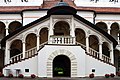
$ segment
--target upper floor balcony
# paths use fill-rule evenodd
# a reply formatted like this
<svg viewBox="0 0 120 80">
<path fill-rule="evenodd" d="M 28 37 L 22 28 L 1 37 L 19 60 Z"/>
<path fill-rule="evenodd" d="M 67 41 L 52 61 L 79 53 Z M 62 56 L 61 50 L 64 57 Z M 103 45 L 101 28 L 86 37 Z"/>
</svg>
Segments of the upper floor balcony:
<svg viewBox="0 0 120 80">
<path fill-rule="evenodd" d="M 50 36 L 50 39 L 49 44 L 55 44 L 68 45 L 75 45 L 76 42 L 75 37 L 67 36 Z"/>
</svg>

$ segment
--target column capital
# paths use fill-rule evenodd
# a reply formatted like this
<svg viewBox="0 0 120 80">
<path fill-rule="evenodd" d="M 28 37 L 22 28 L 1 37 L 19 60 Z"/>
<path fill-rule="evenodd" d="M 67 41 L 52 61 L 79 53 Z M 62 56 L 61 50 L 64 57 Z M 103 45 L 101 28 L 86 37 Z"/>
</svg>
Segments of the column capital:
<svg viewBox="0 0 120 80">
<path fill-rule="evenodd" d="M 38 35 L 37 33 L 36 37 L 40 37 L 39 33 Z"/>
<path fill-rule="evenodd" d="M 25 44 L 27 42 L 23 41 L 21 42 Z"/>
<path fill-rule="evenodd" d="M 90 36 L 88 35 L 87 34 L 85 38 L 88 38 Z"/>
<path fill-rule="evenodd" d="M 101 45 L 104 43 L 102 42 L 97 43 L 100 45 Z"/>
<path fill-rule="evenodd" d="M 8 30 L 10 28 L 7 27 L 4 29 Z"/>
<path fill-rule="evenodd" d="M 106 29 L 109 30 L 111 30 L 111 28 Z"/>
</svg>

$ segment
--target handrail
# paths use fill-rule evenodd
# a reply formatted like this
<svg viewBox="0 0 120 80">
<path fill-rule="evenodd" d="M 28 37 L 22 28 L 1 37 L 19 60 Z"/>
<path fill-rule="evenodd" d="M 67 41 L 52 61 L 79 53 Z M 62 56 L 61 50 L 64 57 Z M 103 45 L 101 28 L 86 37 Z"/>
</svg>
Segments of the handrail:
<svg viewBox="0 0 120 80">
<path fill-rule="evenodd" d="M 76 43 L 76 44 L 81 46 L 82 48 L 86 50 L 86 46 L 84 44 L 77 42 Z"/>
<path fill-rule="evenodd" d="M 18 61 L 22 60 L 23 54 L 24 53 L 20 53 L 20 54 L 14 56 L 10 58 L 10 63 L 18 62 Z"/>
<path fill-rule="evenodd" d="M 34 47 L 26 51 L 25 52 L 25 58 L 28 58 L 34 56 L 36 53 L 37 55 L 37 47 Z M 23 56 L 23 53 L 21 53 L 19 54 L 14 56 L 10 58 L 10 63 L 14 63 L 22 60 Z M 45 44 L 49 43 L 47 42 L 49 41 L 45 42 L 41 44 L 40 44 L 39 48 L 42 48 Z"/>
<path fill-rule="evenodd" d="M 48 41 L 45 42 L 39 45 L 39 49 L 43 47 L 44 45 L 48 43 Z"/>
<path fill-rule="evenodd" d="M 99 52 L 91 48 L 89 48 L 89 54 L 98 59 L 99 59 Z"/>
<path fill-rule="evenodd" d="M 25 58 L 29 58 L 35 55 L 36 53 L 37 55 L 37 47 L 34 47 L 26 51 L 25 52 Z M 10 58 L 10 63 L 14 63 L 22 60 L 23 54 L 24 53 L 20 53 L 20 54 L 14 56 Z M 99 56 L 100 56 L 99 52 L 91 48 L 89 48 L 89 52 L 87 54 L 95 58 L 100 59 Z M 111 63 L 111 61 L 110 57 L 106 56 L 107 55 L 102 54 L 102 59 L 101 60 L 108 63 Z M 85 45 L 78 42 L 76 42 L 76 44 L 81 46 L 82 48 L 86 50 L 86 46 Z M 48 42 L 49 41 L 45 42 L 39 45 L 40 50 L 44 45 L 48 43 Z"/>
<path fill-rule="evenodd" d="M 31 57 L 36 54 L 37 50 L 37 47 L 34 47 L 26 51 L 25 52 L 25 58 L 27 58 Z"/>
<path fill-rule="evenodd" d="M 106 56 L 107 55 L 102 54 L 102 57 L 103 61 L 110 63 L 111 63 L 111 61 L 110 57 Z"/>
<path fill-rule="evenodd" d="M 50 36 L 50 39 L 49 43 L 52 44 L 56 44 L 69 45 L 74 45 L 76 41 L 75 38 L 76 37 L 68 36 Z"/>
<path fill-rule="evenodd" d="M 87 52 L 87 54 L 95 58 L 100 59 L 100 55 L 99 52 L 91 48 L 89 48 L 89 52 Z M 106 56 L 107 55 L 102 54 L 102 59 L 101 60 L 107 63 L 111 63 L 111 61 L 110 57 Z M 75 43 L 79 45 L 85 50 L 86 50 L 86 46 L 85 45 L 78 42 Z"/>
</svg>

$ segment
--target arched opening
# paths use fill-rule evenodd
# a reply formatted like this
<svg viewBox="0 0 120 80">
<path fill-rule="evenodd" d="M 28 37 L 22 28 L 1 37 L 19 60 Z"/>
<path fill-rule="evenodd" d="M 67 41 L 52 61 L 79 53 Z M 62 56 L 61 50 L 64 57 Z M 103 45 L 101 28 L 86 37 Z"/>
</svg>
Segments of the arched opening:
<svg viewBox="0 0 120 80">
<path fill-rule="evenodd" d="M 60 21 L 56 23 L 54 27 L 54 35 L 61 36 L 59 35 L 68 36 L 70 35 L 70 28 L 68 23 L 64 21 Z"/>
<path fill-rule="evenodd" d="M 71 75 L 71 62 L 69 58 L 67 56 L 63 55 L 59 55 L 55 57 L 53 61 L 53 77 L 70 77 Z"/>
<path fill-rule="evenodd" d="M 26 41 L 26 50 L 28 50 L 32 48 L 36 47 L 37 43 L 37 38 L 35 34 L 34 33 L 30 33 L 32 34 L 27 35 L 26 39 L 25 43 Z"/>
<path fill-rule="evenodd" d="M 109 44 L 107 42 L 103 42 L 102 47 L 102 54 L 106 55 L 104 56 L 110 57 L 110 53 Z"/>
<path fill-rule="evenodd" d="M 20 40 L 17 40 L 13 41 L 10 47 L 10 58 L 21 53 L 22 53 L 22 41 Z"/>
<path fill-rule="evenodd" d="M 110 34 L 111 34 L 113 38 L 117 40 L 118 38 L 119 27 L 118 23 L 113 23 L 111 26 L 111 30 Z"/>
<path fill-rule="evenodd" d="M 5 24 L 2 22 L 0 22 L 0 39 L 1 39 L 4 38 L 5 34 Z M 2 40 L 0 40 L 0 41 L 1 41 Z"/>
<path fill-rule="evenodd" d="M 9 31 L 8 29 L 9 33 L 11 33 L 13 32 L 22 26 L 22 24 L 20 22 L 16 21 L 12 22 L 11 22 L 9 26 Z"/>
<path fill-rule="evenodd" d="M 90 35 L 89 40 L 89 47 L 97 51 L 99 51 L 99 44 L 98 46 L 99 42 L 99 41 L 97 37 L 93 35 Z"/>
<path fill-rule="evenodd" d="M 40 35 L 40 44 L 41 44 L 48 41 L 48 28 L 43 28 L 42 30 L 41 28 Z"/>
<path fill-rule="evenodd" d="M 76 41 L 84 45 L 86 45 L 85 32 L 81 29 L 77 28 L 75 31 Z"/>
<path fill-rule="evenodd" d="M 106 23 L 102 22 L 99 22 L 95 25 L 106 32 L 108 31 L 107 28 L 107 27 Z"/>
</svg>

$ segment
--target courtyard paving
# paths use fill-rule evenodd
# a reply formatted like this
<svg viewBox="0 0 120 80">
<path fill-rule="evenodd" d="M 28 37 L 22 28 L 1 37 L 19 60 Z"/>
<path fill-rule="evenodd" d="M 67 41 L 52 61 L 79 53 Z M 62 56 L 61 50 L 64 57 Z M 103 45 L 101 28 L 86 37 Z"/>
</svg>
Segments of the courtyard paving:
<svg viewBox="0 0 120 80">
<path fill-rule="evenodd" d="M 3 77 L 5 78 L 0 78 L 0 80 L 120 80 L 120 77 L 108 78 L 102 77 L 88 78 L 57 78 L 59 77 L 55 78 L 32 78 L 34 79 L 30 78 L 7 78 Z"/>
</svg>

